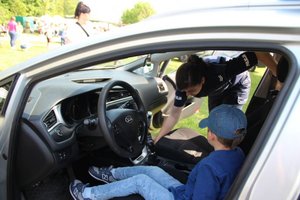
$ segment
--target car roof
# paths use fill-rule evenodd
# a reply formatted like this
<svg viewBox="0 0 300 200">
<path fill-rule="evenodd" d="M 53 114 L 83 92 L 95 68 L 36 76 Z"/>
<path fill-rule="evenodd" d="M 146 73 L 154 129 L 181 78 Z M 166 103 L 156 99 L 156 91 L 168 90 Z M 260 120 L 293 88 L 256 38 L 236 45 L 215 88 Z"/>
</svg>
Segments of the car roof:
<svg viewBox="0 0 300 200">
<path fill-rule="evenodd" d="M 252 4 L 248 3 L 241 3 L 233 5 L 227 3 L 219 4 L 216 6 L 204 6 L 198 7 L 196 6 L 192 8 L 168 12 L 151 17 L 143 22 L 150 23 L 153 21 L 154 28 L 158 26 L 161 29 L 173 27 L 184 27 L 188 26 L 191 27 L 195 26 L 199 27 L 220 26 L 248 26 L 277 27 L 299 27 L 300 23 L 295 23 L 297 18 L 299 17 L 300 5 L 300 1 L 296 0 L 297 1 L 266 1 L 260 2 L 254 1 Z M 159 26 L 164 23 L 164 26 Z"/>
<path fill-rule="evenodd" d="M 289 33 L 293 35 L 287 39 L 298 42 L 300 40 L 299 36 L 300 28 L 300 1 L 282 0 L 272 0 L 260 2 L 261 1 L 253 1 L 231 1 L 222 4 L 218 2 L 218 6 L 202 6 L 196 5 L 192 8 L 156 15 L 138 23 L 126 26 L 116 29 L 110 31 L 93 38 L 88 38 L 85 42 L 81 43 L 73 44 L 58 48 L 53 51 L 46 53 L 46 56 L 40 56 L 1 72 L 0 79 L 31 67 L 35 64 L 41 63 L 47 59 L 52 58 L 69 53 L 81 48 L 98 45 L 105 41 L 121 38 L 125 39 L 130 36 L 145 37 L 150 36 L 169 36 L 170 31 L 175 32 L 183 32 L 188 29 L 191 34 L 195 30 L 195 34 L 199 33 L 201 28 L 201 35 L 212 29 L 212 28 L 221 34 L 230 32 L 232 29 L 241 37 L 241 34 L 254 33 L 271 33 L 273 34 L 285 32 L 288 27 Z M 237 29 L 242 31 L 237 33 Z M 234 5 L 232 2 L 236 2 Z"/>
</svg>

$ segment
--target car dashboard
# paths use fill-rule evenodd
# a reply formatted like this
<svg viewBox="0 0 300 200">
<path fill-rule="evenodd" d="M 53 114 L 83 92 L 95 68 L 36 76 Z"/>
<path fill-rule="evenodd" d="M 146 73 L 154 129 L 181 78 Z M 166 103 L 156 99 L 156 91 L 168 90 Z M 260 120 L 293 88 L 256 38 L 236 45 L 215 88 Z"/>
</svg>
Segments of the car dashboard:
<svg viewBox="0 0 300 200">
<path fill-rule="evenodd" d="M 30 170 L 20 169 L 20 179 L 26 180 L 32 182 L 55 169 L 59 169 L 66 166 L 83 153 L 81 147 L 93 146 L 90 151 L 100 148 L 107 145 L 105 140 L 98 126 L 98 101 L 102 88 L 111 81 L 116 80 L 124 80 L 135 88 L 140 96 L 146 111 L 157 112 L 166 104 L 168 90 L 163 80 L 159 78 L 142 76 L 128 71 L 111 69 L 113 70 L 98 70 L 78 71 L 69 73 L 45 80 L 36 84 L 28 98 L 27 103 L 22 118 L 22 134 L 19 151 L 23 152 L 23 158 L 27 158 L 29 162 L 34 162 L 38 165 L 43 165 L 43 168 L 29 166 Z M 110 89 L 106 102 L 107 109 L 116 108 L 133 108 L 136 106 L 129 92 L 120 87 Z M 80 139 L 89 137 L 94 139 L 85 141 L 98 141 L 97 145 L 85 144 Z M 27 143 L 33 144 L 30 149 L 25 144 Z M 16 162 L 23 162 L 23 160 L 19 160 Z M 37 155 L 32 157 L 33 153 Z"/>
</svg>

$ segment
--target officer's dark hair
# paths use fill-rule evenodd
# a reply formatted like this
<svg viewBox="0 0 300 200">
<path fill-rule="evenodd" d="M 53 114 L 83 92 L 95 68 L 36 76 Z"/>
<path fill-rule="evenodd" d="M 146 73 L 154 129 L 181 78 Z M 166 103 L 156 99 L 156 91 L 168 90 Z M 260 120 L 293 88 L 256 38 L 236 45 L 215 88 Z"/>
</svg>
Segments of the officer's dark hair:
<svg viewBox="0 0 300 200">
<path fill-rule="evenodd" d="M 176 81 L 177 89 L 182 90 L 186 89 L 189 87 L 194 86 L 200 83 L 205 74 L 205 70 L 207 66 L 207 64 L 203 61 L 204 60 L 196 55 L 191 55 L 186 63 L 182 64 L 178 69 L 176 73 Z"/>
<path fill-rule="evenodd" d="M 82 2 L 80 2 L 76 5 L 78 6 L 76 7 L 74 15 L 75 15 L 75 18 L 79 18 L 80 14 L 83 13 L 90 13 L 91 11 L 89 7 Z"/>
</svg>

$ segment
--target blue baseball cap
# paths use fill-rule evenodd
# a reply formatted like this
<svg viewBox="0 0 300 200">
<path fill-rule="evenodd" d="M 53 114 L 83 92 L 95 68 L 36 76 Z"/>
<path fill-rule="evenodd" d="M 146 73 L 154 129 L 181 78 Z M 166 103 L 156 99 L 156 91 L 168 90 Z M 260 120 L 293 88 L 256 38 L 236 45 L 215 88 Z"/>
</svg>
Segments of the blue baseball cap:
<svg viewBox="0 0 300 200">
<path fill-rule="evenodd" d="M 204 128 L 208 127 L 213 133 L 219 137 L 227 139 L 233 139 L 238 138 L 242 136 L 247 132 L 243 131 L 239 134 L 236 133 L 237 130 L 242 129 L 246 130 L 247 124 L 247 119 L 245 115 L 241 110 L 237 108 L 232 105 L 222 104 L 222 105 L 215 107 L 210 113 L 208 117 L 200 121 L 199 126 L 200 128 Z"/>
</svg>

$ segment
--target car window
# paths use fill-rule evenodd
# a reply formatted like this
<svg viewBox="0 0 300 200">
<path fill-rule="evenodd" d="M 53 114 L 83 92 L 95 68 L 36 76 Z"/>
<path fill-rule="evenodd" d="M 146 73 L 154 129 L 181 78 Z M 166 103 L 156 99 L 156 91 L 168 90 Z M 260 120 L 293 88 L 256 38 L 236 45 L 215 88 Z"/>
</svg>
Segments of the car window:
<svg viewBox="0 0 300 200">
<path fill-rule="evenodd" d="M 132 71 L 135 73 L 138 74 L 145 76 L 154 76 L 158 75 L 156 73 L 156 69 L 153 62 L 151 60 L 151 55 L 149 54 L 150 55 L 146 55 L 140 58 L 144 59 L 143 60 L 143 63 L 138 67 Z"/>
<path fill-rule="evenodd" d="M 4 103 L 6 99 L 8 92 L 8 88 L 6 84 L 5 86 L 4 86 L 0 88 L 0 108 L 1 112 L 4 106 Z"/>
<path fill-rule="evenodd" d="M 0 111 L 1 115 L 4 115 L 5 112 L 6 102 L 8 100 L 9 92 L 11 89 L 14 81 L 14 77 L 11 77 L 2 81 L 0 81 Z"/>
<path fill-rule="evenodd" d="M 171 73 L 175 73 L 179 66 L 185 62 L 187 62 L 190 55 L 182 55 L 180 56 L 172 58 L 165 69 L 160 69 L 164 71 L 164 73 L 162 74 L 169 75 Z M 208 56 L 211 55 L 215 55 L 213 54 L 217 51 L 209 50 L 205 50 L 207 51 L 200 51 L 195 54 L 199 56 L 200 57 Z"/>
<path fill-rule="evenodd" d="M 145 75 L 143 76 L 147 75 L 151 76 L 153 73 L 154 67 L 153 63 L 149 62 L 146 62 L 144 65 L 134 70 L 133 72 L 141 75 Z"/>
<path fill-rule="evenodd" d="M 146 55 L 143 55 L 139 56 L 134 56 L 125 58 L 112 61 L 103 63 L 88 67 L 81 69 L 84 70 L 103 69 L 113 69 L 128 65 L 129 65 L 140 60 L 144 60 L 146 57 Z"/>
</svg>

